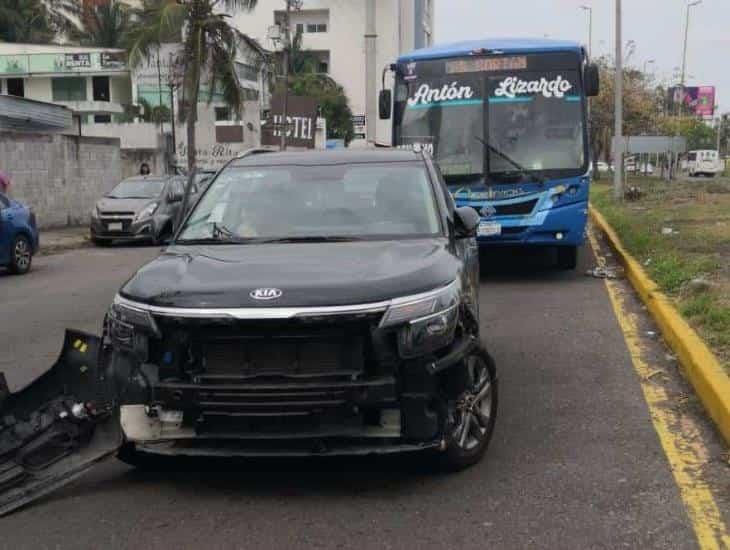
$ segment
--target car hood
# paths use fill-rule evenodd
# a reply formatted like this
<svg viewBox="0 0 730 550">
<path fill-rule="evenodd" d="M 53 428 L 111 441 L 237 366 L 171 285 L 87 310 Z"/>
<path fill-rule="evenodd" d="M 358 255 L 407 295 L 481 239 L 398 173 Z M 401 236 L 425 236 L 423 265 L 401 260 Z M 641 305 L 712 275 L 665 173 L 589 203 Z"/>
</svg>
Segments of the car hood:
<svg viewBox="0 0 730 550">
<path fill-rule="evenodd" d="M 448 249 L 448 240 L 439 239 L 329 243 L 268 244 L 191 246 L 172 246 L 159 257 L 141 268 L 121 289 L 120 294 L 128 299 L 153 305 L 189 308 L 286 307 L 333 306 L 376 302 L 427 291 L 447 284 L 459 276 L 460 262 Z M 281 297 L 264 301 L 252 299 L 251 292 L 260 288 L 273 288 L 281 290 Z"/>
<path fill-rule="evenodd" d="M 132 212 L 137 213 L 143 209 L 147 205 L 160 200 L 157 198 L 143 198 L 139 199 L 135 198 L 124 199 L 120 198 L 114 198 L 104 197 L 97 202 L 97 206 L 100 211 L 107 212 Z"/>
</svg>

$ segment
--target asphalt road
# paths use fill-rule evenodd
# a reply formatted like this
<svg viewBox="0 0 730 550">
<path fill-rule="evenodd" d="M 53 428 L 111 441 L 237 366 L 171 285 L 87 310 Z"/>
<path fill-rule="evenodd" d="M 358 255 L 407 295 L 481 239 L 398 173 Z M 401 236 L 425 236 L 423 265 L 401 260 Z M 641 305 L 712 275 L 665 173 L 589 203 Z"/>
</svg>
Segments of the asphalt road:
<svg viewBox="0 0 730 550">
<path fill-rule="evenodd" d="M 115 460 L 108 461 L 74 484 L 0 521 L 0 548 L 97 548 L 102 547 L 221 548 L 695 548 L 696 539 L 651 420 L 603 282 L 583 275 L 594 259 L 587 249 L 575 274 L 528 268 L 491 272 L 483 277 L 481 321 L 487 342 L 496 358 L 500 377 L 500 407 L 494 441 L 483 463 L 465 472 L 441 476 L 424 469 L 417 458 L 285 460 L 252 462 L 179 469 L 155 473 L 137 471 Z M 155 248 L 84 249 L 40 259 L 27 277 L 0 276 L 0 366 L 15 387 L 25 383 L 55 359 L 65 325 L 95 331 L 116 289 L 136 268 L 158 252 Z"/>
</svg>

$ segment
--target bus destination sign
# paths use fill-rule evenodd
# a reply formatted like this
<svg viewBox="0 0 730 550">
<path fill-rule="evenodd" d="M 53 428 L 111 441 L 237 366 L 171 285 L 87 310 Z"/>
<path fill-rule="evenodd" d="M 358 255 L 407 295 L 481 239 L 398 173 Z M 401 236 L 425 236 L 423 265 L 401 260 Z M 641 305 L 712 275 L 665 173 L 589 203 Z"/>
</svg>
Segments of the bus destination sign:
<svg viewBox="0 0 730 550">
<path fill-rule="evenodd" d="M 450 61 L 446 61 L 446 74 L 452 74 L 474 72 L 489 72 L 519 70 L 527 68 L 527 56 L 511 56 L 509 57 L 473 58 Z"/>
</svg>

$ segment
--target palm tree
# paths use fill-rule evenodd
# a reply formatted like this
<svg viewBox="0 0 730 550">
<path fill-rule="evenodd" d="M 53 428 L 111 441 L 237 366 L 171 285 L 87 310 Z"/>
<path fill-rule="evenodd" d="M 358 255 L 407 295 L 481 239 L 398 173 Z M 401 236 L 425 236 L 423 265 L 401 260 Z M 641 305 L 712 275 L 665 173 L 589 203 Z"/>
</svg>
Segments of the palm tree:
<svg viewBox="0 0 730 550">
<path fill-rule="evenodd" d="M 45 6 L 37 0 L 0 0 L 0 40 L 7 42 L 34 43 L 44 43 L 49 42 L 55 37 Z"/>
<path fill-rule="evenodd" d="M 73 29 L 70 35 L 73 40 L 78 41 L 81 45 L 88 46 L 111 48 L 123 48 L 126 44 L 126 40 L 133 26 L 135 10 L 126 4 L 116 0 L 106 0 L 99 3 L 91 3 L 84 7 L 81 18 L 82 29 Z"/>
<path fill-rule="evenodd" d="M 53 41 L 59 33 L 68 32 L 73 26 L 73 17 L 79 13 L 77 0 L 0 0 L 0 40 L 8 42 L 33 43 L 48 43 Z"/>
<path fill-rule="evenodd" d="M 238 9 L 249 11 L 256 7 L 257 0 L 145 0 L 140 22 L 132 33 L 129 50 L 129 61 L 131 66 L 152 58 L 163 42 L 174 42 L 182 36 L 182 98 L 179 115 L 186 123 L 187 141 L 188 179 L 178 222 L 187 208 L 196 170 L 196 129 L 197 109 L 203 77 L 209 89 L 208 100 L 212 100 L 213 92 L 218 92 L 235 115 L 240 116 L 244 97 L 235 68 L 235 58 L 241 34 L 228 23 L 228 13 L 221 13 L 223 8 L 227 12 Z"/>
</svg>

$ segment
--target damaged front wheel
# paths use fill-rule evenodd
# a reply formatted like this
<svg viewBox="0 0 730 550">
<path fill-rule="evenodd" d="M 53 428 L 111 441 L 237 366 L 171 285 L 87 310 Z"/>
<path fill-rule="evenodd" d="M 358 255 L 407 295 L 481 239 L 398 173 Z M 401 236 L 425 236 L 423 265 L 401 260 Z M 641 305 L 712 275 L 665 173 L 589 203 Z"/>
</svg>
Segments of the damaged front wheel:
<svg viewBox="0 0 730 550">
<path fill-rule="evenodd" d="M 451 407 L 449 412 L 450 420 L 447 427 L 445 438 L 446 448 L 440 457 L 442 466 L 448 470 L 461 470 L 478 462 L 486 451 L 492 436 L 496 419 L 498 395 L 495 362 L 486 350 L 478 348 L 465 359 L 460 375 L 464 380 L 466 388 Z"/>
</svg>

